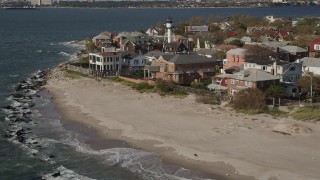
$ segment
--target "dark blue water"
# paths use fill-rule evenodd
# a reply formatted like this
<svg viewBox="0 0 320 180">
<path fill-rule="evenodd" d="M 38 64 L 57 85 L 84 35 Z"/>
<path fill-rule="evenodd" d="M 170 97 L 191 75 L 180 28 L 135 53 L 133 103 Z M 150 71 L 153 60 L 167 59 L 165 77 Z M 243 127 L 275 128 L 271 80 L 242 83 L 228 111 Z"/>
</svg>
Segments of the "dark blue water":
<svg viewBox="0 0 320 180">
<path fill-rule="evenodd" d="M 83 48 L 70 43 L 71 41 L 84 39 L 104 31 L 118 32 L 144 29 L 160 21 L 164 21 L 170 14 L 175 22 L 189 19 L 193 16 L 226 16 L 234 14 L 243 14 L 261 17 L 267 15 L 272 15 L 289 17 L 320 16 L 319 7 L 295 7 L 283 8 L 234 8 L 190 9 L 47 9 L 24 11 L 13 11 L 0 9 L 0 107 L 12 103 L 7 99 L 17 83 L 24 80 L 37 70 L 42 70 L 75 58 L 75 53 Z M 186 170 L 181 171 L 180 167 L 166 166 L 161 163 L 160 158 L 157 154 L 134 150 L 129 148 L 115 148 L 97 151 L 87 147 L 83 140 L 87 136 L 68 128 L 62 124 L 61 118 L 51 102 L 48 94 L 40 91 L 40 97 L 33 100 L 37 103 L 34 108 L 33 119 L 37 122 L 26 126 L 33 130 L 29 136 L 38 143 L 28 147 L 18 143 L 10 142 L 2 136 L 7 128 L 7 124 L 4 120 L 4 114 L 0 113 L 0 179 L 32 179 L 51 178 L 52 173 L 61 172 L 64 178 L 91 179 L 173 179 L 169 172 L 173 173 L 177 171 L 182 172 L 179 176 L 195 179 L 198 175 Z"/>
</svg>

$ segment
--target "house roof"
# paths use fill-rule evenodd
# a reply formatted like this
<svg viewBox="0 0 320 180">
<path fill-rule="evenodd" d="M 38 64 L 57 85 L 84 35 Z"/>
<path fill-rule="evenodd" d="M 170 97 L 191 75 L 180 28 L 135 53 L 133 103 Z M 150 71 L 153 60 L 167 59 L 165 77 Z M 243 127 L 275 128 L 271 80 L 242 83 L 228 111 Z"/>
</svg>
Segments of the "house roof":
<svg viewBox="0 0 320 180">
<path fill-rule="evenodd" d="M 234 78 L 237 79 L 242 80 L 255 82 L 260 81 L 276 80 L 280 79 L 280 78 L 269 73 L 259 69 L 250 68 L 248 69 L 242 70 L 239 72 L 235 74 L 234 73 Z"/>
<path fill-rule="evenodd" d="M 164 52 L 160 51 L 151 51 L 143 55 L 150 57 L 154 56 L 152 57 L 158 57 L 165 54 Z"/>
<path fill-rule="evenodd" d="M 233 41 L 236 40 L 240 40 L 237 38 L 231 37 L 224 40 L 224 42 L 228 44 Z"/>
<path fill-rule="evenodd" d="M 236 55 L 246 55 L 247 49 L 241 48 L 235 48 L 237 49 L 232 49 L 227 52 L 227 54 Z"/>
<path fill-rule="evenodd" d="M 280 30 L 279 33 L 281 35 L 284 37 L 288 35 L 293 33 L 293 31 L 289 30 Z"/>
<path fill-rule="evenodd" d="M 218 50 L 208 49 L 201 49 L 196 52 L 196 53 L 200 55 L 211 55 L 216 53 L 217 51 Z"/>
<path fill-rule="evenodd" d="M 110 35 L 100 34 L 92 38 L 95 39 L 109 39 L 112 37 Z"/>
<path fill-rule="evenodd" d="M 102 56 L 113 56 L 120 55 L 120 53 L 118 52 L 104 52 L 99 54 Z"/>
<path fill-rule="evenodd" d="M 305 57 L 301 59 L 301 61 L 303 65 L 303 66 L 312 67 L 320 67 L 320 58 L 315 58 Z"/>
<path fill-rule="evenodd" d="M 217 60 L 212 58 L 208 58 L 204 56 L 201 56 L 197 54 L 175 54 L 171 55 L 162 55 L 162 58 L 166 61 L 175 64 L 189 64 L 204 63 L 217 62 Z"/>
<path fill-rule="evenodd" d="M 245 63 L 254 63 L 260 65 L 271 65 L 276 61 L 272 60 L 263 60 L 249 59 L 248 61 L 247 59 Z M 284 61 L 277 61 L 277 65 L 282 65 L 289 64 L 292 62 Z"/>
<path fill-rule="evenodd" d="M 245 36 L 240 39 L 242 42 L 251 43 L 252 42 L 252 38 L 247 36 Z"/>
<path fill-rule="evenodd" d="M 263 45 L 264 43 L 265 45 L 274 49 L 286 46 L 288 43 L 289 45 L 289 41 L 263 41 Z"/>
<path fill-rule="evenodd" d="M 283 53 L 283 51 L 292 53 L 307 52 L 309 52 L 305 49 L 297 46 L 282 46 L 284 47 L 280 47 L 280 52 L 282 51 Z"/>
</svg>

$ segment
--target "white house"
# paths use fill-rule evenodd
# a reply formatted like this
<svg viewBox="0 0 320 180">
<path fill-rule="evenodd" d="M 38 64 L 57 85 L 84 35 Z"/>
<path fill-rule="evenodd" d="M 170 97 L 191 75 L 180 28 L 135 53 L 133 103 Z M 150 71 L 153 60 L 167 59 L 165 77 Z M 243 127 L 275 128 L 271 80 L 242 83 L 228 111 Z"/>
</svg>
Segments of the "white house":
<svg viewBox="0 0 320 180">
<path fill-rule="evenodd" d="M 146 34 L 150 36 L 154 36 L 159 35 L 159 31 L 154 28 L 155 27 L 151 27 L 147 29 Z"/>
<path fill-rule="evenodd" d="M 270 15 L 269 16 L 265 16 L 266 20 L 270 21 L 269 22 L 269 23 L 273 23 L 275 20 L 274 16 Z"/>
<path fill-rule="evenodd" d="M 320 58 L 315 58 L 305 57 L 300 60 L 302 63 L 302 68 L 303 72 L 311 72 L 316 75 L 320 75 Z"/>
<path fill-rule="evenodd" d="M 89 53 L 89 68 L 92 70 L 106 73 L 109 72 L 119 72 L 121 68 L 121 60 L 122 62 L 121 56 L 119 52 L 104 52 L 100 53 Z"/>
</svg>

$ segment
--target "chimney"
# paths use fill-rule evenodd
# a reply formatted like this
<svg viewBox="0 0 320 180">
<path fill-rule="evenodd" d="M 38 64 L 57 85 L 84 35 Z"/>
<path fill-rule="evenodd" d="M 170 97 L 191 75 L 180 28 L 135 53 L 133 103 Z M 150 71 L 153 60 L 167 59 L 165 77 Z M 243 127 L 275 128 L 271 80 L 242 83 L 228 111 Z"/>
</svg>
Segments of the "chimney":
<svg viewBox="0 0 320 180">
<path fill-rule="evenodd" d="M 279 47 L 277 47 L 276 52 L 276 56 L 275 61 L 278 62 L 279 60 Z"/>
<path fill-rule="evenodd" d="M 310 57 L 310 47 L 308 46 L 306 47 L 307 51 L 307 57 Z"/>
</svg>

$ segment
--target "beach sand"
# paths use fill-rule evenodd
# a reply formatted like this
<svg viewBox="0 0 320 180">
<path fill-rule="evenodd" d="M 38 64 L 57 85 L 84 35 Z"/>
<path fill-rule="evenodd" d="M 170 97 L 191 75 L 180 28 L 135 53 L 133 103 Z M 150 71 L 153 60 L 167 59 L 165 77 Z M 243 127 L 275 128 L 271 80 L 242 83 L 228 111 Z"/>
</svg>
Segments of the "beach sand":
<svg viewBox="0 0 320 180">
<path fill-rule="evenodd" d="M 151 93 L 139 93 L 127 86 L 106 80 L 97 80 L 89 78 L 71 78 L 67 77 L 55 67 L 45 87 L 51 94 L 58 109 L 66 119 L 83 124 L 95 130 L 102 138 L 123 140 L 135 148 L 159 153 L 165 162 L 170 163 L 194 170 L 209 177 L 220 179 L 288 179 L 292 180 L 311 179 L 320 179 L 320 128 L 320 124 L 300 122 L 288 118 L 276 119 L 269 115 L 263 114 L 251 116 L 236 113 L 228 107 L 207 105 L 196 103 L 194 94 L 182 99 L 170 96 L 164 97 Z M 274 132 L 274 128 L 293 125 L 298 125 L 307 128 L 305 132 L 296 130 L 290 135 Z"/>
</svg>

